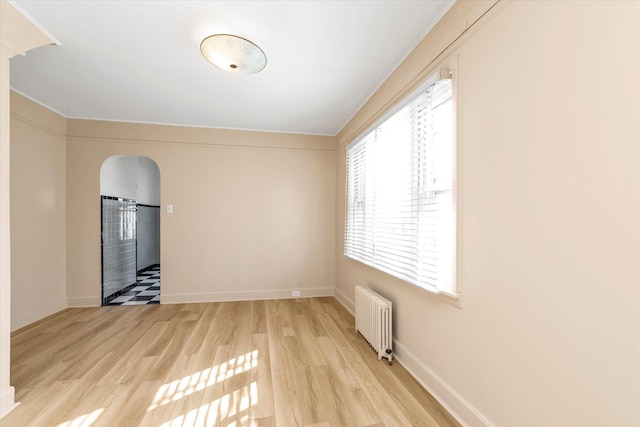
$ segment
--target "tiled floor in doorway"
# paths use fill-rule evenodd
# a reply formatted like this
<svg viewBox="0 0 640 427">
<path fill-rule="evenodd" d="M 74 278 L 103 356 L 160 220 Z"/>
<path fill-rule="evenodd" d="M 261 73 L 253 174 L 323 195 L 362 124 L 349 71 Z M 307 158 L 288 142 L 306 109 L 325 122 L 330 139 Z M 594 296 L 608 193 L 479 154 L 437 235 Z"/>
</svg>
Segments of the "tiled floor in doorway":
<svg viewBox="0 0 640 427">
<path fill-rule="evenodd" d="M 156 304 L 160 304 L 160 266 L 155 266 L 151 268 L 138 273 L 136 285 L 131 289 L 121 295 L 110 301 L 107 305 L 111 306 L 116 305 L 135 305 Z"/>
</svg>

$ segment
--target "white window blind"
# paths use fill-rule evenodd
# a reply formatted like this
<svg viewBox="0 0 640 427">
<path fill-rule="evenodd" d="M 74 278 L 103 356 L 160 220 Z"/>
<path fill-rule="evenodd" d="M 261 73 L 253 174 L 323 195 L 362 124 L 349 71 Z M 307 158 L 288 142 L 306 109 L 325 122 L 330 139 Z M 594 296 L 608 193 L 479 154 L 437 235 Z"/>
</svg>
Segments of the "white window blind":
<svg viewBox="0 0 640 427">
<path fill-rule="evenodd" d="M 437 81 L 365 136 L 347 147 L 347 202 L 345 244 L 345 255 L 436 293 L 456 291 L 452 282 L 454 225 L 453 214 L 453 116 L 451 79 Z"/>
</svg>

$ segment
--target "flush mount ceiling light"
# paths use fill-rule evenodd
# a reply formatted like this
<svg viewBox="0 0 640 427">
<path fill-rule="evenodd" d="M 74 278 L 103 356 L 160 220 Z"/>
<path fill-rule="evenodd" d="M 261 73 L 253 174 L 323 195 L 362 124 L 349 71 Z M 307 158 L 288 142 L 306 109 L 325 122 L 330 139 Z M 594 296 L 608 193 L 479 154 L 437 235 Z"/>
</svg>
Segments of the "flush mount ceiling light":
<svg viewBox="0 0 640 427">
<path fill-rule="evenodd" d="M 221 69 L 232 73 L 247 74 L 252 74 L 260 71 L 265 68 L 267 60 L 265 54 L 257 45 L 250 41 L 241 37 L 227 34 L 216 34 L 206 38 L 201 42 L 200 49 L 202 54 L 208 62 Z"/>
</svg>

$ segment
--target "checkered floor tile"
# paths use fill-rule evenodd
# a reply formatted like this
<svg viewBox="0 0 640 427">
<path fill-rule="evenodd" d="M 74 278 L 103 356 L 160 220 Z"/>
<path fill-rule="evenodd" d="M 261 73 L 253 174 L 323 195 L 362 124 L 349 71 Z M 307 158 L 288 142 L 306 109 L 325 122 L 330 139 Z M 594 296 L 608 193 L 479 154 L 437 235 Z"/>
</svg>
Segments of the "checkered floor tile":
<svg viewBox="0 0 640 427">
<path fill-rule="evenodd" d="M 119 296 L 109 302 L 108 305 L 133 305 L 156 304 L 160 303 L 160 266 L 156 266 L 152 268 L 138 273 L 136 286 Z"/>
</svg>

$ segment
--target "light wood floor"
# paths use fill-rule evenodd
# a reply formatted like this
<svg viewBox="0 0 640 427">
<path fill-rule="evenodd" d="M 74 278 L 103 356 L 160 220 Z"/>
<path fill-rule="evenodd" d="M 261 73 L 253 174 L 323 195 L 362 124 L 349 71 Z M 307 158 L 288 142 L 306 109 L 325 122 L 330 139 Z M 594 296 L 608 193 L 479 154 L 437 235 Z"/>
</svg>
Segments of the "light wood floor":
<svg viewBox="0 0 640 427">
<path fill-rule="evenodd" d="M 1 421 L 0 426 L 109 426 L 314 426 L 449 426 L 458 424 L 407 372 L 396 360 L 391 367 L 385 360 L 379 362 L 374 351 L 354 330 L 354 317 L 334 297 L 308 299 L 67 309 L 12 334 L 11 384 L 16 387 L 16 400 L 22 403 Z"/>
</svg>

